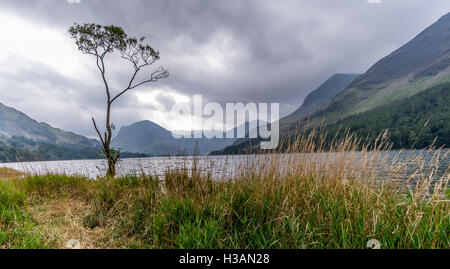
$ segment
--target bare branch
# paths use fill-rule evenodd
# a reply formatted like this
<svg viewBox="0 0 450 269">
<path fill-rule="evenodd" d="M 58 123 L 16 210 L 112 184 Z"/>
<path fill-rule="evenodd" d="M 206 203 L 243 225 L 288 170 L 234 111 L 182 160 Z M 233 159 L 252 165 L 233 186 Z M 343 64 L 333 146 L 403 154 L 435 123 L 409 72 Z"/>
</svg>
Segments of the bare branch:
<svg viewBox="0 0 450 269">
<path fill-rule="evenodd" d="M 105 141 L 103 140 L 102 135 L 101 135 L 96 123 L 94 118 L 92 117 L 93 124 L 98 135 L 101 141 L 103 146 L 105 145 Z"/>
<path fill-rule="evenodd" d="M 132 85 L 136 77 L 140 70 L 140 68 L 137 68 L 132 76 L 132 78 L 130 80 L 128 85 L 126 89 L 130 89 L 130 88 Z"/>
<path fill-rule="evenodd" d="M 131 85 L 137 72 L 135 72 L 135 74 L 130 83 L 128 87 L 118 94 L 112 99 L 110 103 L 112 103 L 116 100 L 122 95 L 128 91 L 132 89 L 136 88 L 140 86 L 148 83 L 155 82 L 161 79 L 166 78 L 169 76 L 169 72 L 166 70 L 162 68 L 160 68 L 160 69 L 153 72 L 148 80 L 145 80 L 141 82 L 134 85 Z"/>
<path fill-rule="evenodd" d="M 108 100 L 110 100 L 110 96 L 109 85 L 106 78 L 106 73 L 105 69 L 104 60 L 103 61 L 104 53 L 101 57 L 97 52 L 94 54 L 96 57 L 96 64 L 101 74 L 103 82 L 105 86 L 106 93 L 108 98 Z"/>
<path fill-rule="evenodd" d="M 162 68 L 158 70 L 153 72 L 150 77 L 150 79 L 146 80 L 135 85 L 129 88 L 132 89 L 136 88 L 144 84 L 157 81 L 158 80 L 165 78 L 167 78 L 169 75 L 168 71 Z"/>
</svg>

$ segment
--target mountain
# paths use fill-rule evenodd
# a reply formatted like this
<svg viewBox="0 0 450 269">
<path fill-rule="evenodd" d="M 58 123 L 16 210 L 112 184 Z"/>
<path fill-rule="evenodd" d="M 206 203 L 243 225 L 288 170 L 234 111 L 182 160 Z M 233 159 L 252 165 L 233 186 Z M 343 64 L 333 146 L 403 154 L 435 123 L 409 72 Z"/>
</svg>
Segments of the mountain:
<svg viewBox="0 0 450 269">
<path fill-rule="evenodd" d="M 96 140 L 87 138 L 83 136 L 61 130 L 53 127 L 45 123 L 40 123 L 32 119 L 23 113 L 13 108 L 3 105 L 5 104 L 0 103 L 0 141 L 7 145 L 16 142 L 25 141 L 37 143 L 44 143 L 74 148 L 90 147 L 94 147 L 99 144 Z"/>
<path fill-rule="evenodd" d="M 328 141 L 335 137 L 341 137 L 345 135 L 342 130 L 347 129 L 361 138 L 369 137 L 373 139 L 388 128 L 388 138 L 394 149 L 407 148 L 424 148 L 433 144 L 435 147 L 450 146 L 450 82 L 446 82 L 427 89 L 413 96 L 380 106 L 370 111 L 350 116 L 333 124 L 327 126 Z"/>
<path fill-rule="evenodd" d="M 177 144 L 170 131 L 167 130 L 153 122 L 149 121 L 141 121 L 128 126 L 121 127 L 118 134 L 112 141 L 112 145 L 113 147 L 128 151 L 145 153 L 158 156 L 168 154 L 177 154 L 179 149 Z"/>
<path fill-rule="evenodd" d="M 100 149 L 98 148 L 99 144 L 96 140 L 92 139 L 53 127 L 46 123 L 41 123 L 32 119 L 25 114 L 15 109 L 0 103 L 0 162 L 46 161 L 47 160 L 93 159 L 99 158 Z"/>
<path fill-rule="evenodd" d="M 284 118 L 280 120 L 280 124 L 281 128 L 286 125 L 293 124 L 307 117 L 311 114 L 318 111 L 322 107 L 326 105 L 336 96 L 348 87 L 352 81 L 353 81 L 361 74 L 334 74 L 316 89 L 309 94 L 305 99 L 302 105 L 295 111 L 291 114 Z"/>
<path fill-rule="evenodd" d="M 405 98 L 412 96 L 434 85 L 450 80 L 450 12 L 426 29 L 409 42 L 376 63 L 364 74 L 355 79 L 343 92 L 339 94 L 324 108 L 319 112 L 312 116 L 312 121 L 318 122 L 324 120 L 328 122 L 332 122 L 349 116 L 368 111 L 377 107 Z"/>
<path fill-rule="evenodd" d="M 450 81 L 450 13 L 448 13 L 400 48 L 376 63 L 365 73 L 354 79 L 346 88 L 315 112 L 310 113 L 309 121 L 314 124 L 325 122 L 328 126 L 324 131 L 332 134 L 343 126 L 358 134 L 362 137 L 378 135 L 382 130 L 387 129 L 391 131 L 391 140 L 394 144 L 394 148 L 422 147 L 435 138 L 439 146 L 444 145 L 449 146 L 447 129 L 450 118 L 447 110 L 450 105 L 444 102 L 438 102 L 438 98 L 444 97 Z M 288 137 L 294 135 L 298 129 L 301 118 L 309 113 L 307 109 L 301 108 L 280 122 L 281 137 Z M 225 148 L 221 153 L 231 153 L 248 152 L 250 141 L 253 148 L 258 144 L 258 140 L 246 140 L 240 144 Z M 415 106 L 410 106 L 408 102 L 414 102 Z M 310 101 L 305 101 L 305 107 Z M 432 107 L 438 103 L 439 107 Z"/>
<path fill-rule="evenodd" d="M 372 145 L 380 134 L 387 130 L 387 139 L 391 144 L 393 149 L 422 149 L 431 146 L 437 148 L 450 146 L 450 82 L 443 82 L 443 83 L 433 86 L 415 95 L 382 105 L 369 111 L 353 115 L 337 121 L 326 126 L 322 133 L 325 147 L 331 142 L 337 139 L 345 139 L 347 134 L 347 130 L 358 137 L 363 139 L 364 143 Z M 227 147 L 220 151 L 213 152 L 215 154 L 237 154 L 257 152 L 257 146 L 260 140 L 250 140 L 248 139 L 239 144 Z M 289 137 L 296 140 L 295 134 Z"/>
<path fill-rule="evenodd" d="M 46 123 L 40 123 L 32 119 L 25 114 L 15 109 L 0 103 L 0 162 L 14 162 L 37 161 L 87 159 L 96 159 L 101 158 L 101 151 L 100 144 L 97 140 L 91 139 L 53 127 Z M 124 152 L 120 154 L 123 158 L 146 157 L 148 155 L 128 152 Z"/>
<path fill-rule="evenodd" d="M 202 138 L 178 138 L 173 137 L 172 133 L 164 128 L 153 122 L 147 120 L 135 123 L 128 126 L 123 126 L 112 142 L 113 147 L 132 152 L 138 152 L 148 154 L 154 156 L 174 155 L 185 154 L 192 154 L 196 151 L 201 154 L 205 154 L 215 150 L 223 148 L 233 143 L 236 139 L 222 139 L 218 138 L 208 139 L 204 137 Z"/>
</svg>

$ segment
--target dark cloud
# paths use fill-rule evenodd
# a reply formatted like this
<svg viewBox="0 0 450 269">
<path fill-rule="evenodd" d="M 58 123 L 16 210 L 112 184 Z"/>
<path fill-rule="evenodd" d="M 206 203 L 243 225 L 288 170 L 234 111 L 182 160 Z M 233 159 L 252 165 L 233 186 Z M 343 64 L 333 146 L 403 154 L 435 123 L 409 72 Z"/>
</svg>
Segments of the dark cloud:
<svg viewBox="0 0 450 269">
<path fill-rule="evenodd" d="M 66 33 L 68 27 L 74 23 L 92 22 L 121 25 L 131 34 L 147 36 L 152 45 L 161 52 L 162 60 L 156 64 L 166 66 L 172 75 L 167 79 L 135 92 L 169 89 L 175 93 L 190 96 L 201 93 L 206 100 L 222 103 L 229 102 L 280 102 L 282 116 L 296 109 L 307 94 L 335 72 L 363 72 L 379 59 L 399 47 L 450 10 L 450 2 L 445 0 L 435 1 L 410 0 L 384 1 L 380 4 L 369 4 L 364 0 L 283 1 L 243 0 L 154 0 L 150 1 L 138 0 L 124 1 L 82 0 L 80 4 L 69 4 L 65 1 L 21 1 L 5 0 L 0 3 L 0 11 L 46 27 L 69 37 Z M 14 74 L 0 72 L 0 94 L 14 106 L 41 120 L 88 135 L 93 135 L 88 118 L 91 113 L 101 118 L 104 101 L 102 86 L 94 77 L 87 79 L 68 79 L 55 70 L 43 67 L 38 63 L 29 63 L 26 67 L 16 66 L 22 72 Z M 114 113 L 117 126 L 126 125 L 145 116 L 154 115 L 148 111 L 158 108 L 157 104 L 140 104 L 136 93 L 127 95 L 117 103 Z M 167 110 L 176 101 L 171 94 L 158 93 L 154 100 Z M 125 67 L 113 61 L 114 71 L 109 75 L 114 81 L 123 83 Z M 19 102 L 28 96 L 39 96 L 47 102 L 24 105 Z M 81 117 L 74 119 L 64 114 L 68 109 Z M 5 94 L 6 88 L 16 88 L 14 94 Z M 46 104 L 47 113 L 43 113 L 40 104 Z M 58 98 L 62 100 L 51 105 L 47 103 Z M 34 87 L 23 83 L 24 76 Z M 87 62 L 84 55 L 78 54 L 79 59 Z M 162 124 L 156 117 L 150 119 Z"/>
</svg>

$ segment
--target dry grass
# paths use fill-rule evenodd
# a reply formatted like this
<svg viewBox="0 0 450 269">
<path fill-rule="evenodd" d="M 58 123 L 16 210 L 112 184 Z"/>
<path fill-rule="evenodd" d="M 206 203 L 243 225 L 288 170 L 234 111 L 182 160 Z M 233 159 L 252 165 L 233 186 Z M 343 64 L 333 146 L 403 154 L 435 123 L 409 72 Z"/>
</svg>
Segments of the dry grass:
<svg viewBox="0 0 450 269">
<path fill-rule="evenodd" d="M 90 206 L 86 201 L 68 198 L 58 200 L 50 200 L 29 206 L 28 210 L 32 217 L 37 223 L 37 228 L 41 230 L 46 236 L 49 241 L 55 242 L 54 248 L 66 248 L 66 243 L 71 239 L 76 239 L 80 241 L 82 249 L 95 249 L 108 248 L 110 247 L 104 241 L 106 230 L 99 227 L 92 229 L 86 228 L 83 224 L 83 217 L 89 212 Z"/>
<path fill-rule="evenodd" d="M 448 190 L 450 170 L 439 163 L 450 154 L 442 150 L 428 151 L 403 159 L 383 157 L 383 150 L 389 149 L 385 133 L 368 146 L 349 134 L 343 139 L 329 142 L 313 130 L 284 145 L 285 154 L 273 153 L 245 157 L 232 176 L 214 181 L 195 163 L 188 166 L 193 169 L 169 170 L 162 182 L 158 178 L 132 175 L 115 179 L 99 179 L 95 181 L 84 178 L 53 175 L 31 176 L 0 185 L 1 209 L 8 213 L 13 203 L 15 212 L 25 210 L 30 216 L 25 223 L 35 222 L 31 227 L 33 238 L 26 244 L 17 243 L 29 238 L 29 233 L 15 234 L 15 227 L 27 227 L 13 218 L 1 218 L 10 232 L 0 238 L 0 247 L 52 247 L 63 248 L 68 239 L 80 239 L 83 248 L 365 248 L 368 239 L 379 239 L 383 248 L 450 248 L 450 194 Z M 444 168 L 442 176 L 434 176 Z"/>
<path fill-rule="evenodd" d="M 25 176 L 26 176 L 26 174 L 22 172 L 9 168 L 0 168 L 0 180 L 4 180 L 21 178 Z"/>
</svg>

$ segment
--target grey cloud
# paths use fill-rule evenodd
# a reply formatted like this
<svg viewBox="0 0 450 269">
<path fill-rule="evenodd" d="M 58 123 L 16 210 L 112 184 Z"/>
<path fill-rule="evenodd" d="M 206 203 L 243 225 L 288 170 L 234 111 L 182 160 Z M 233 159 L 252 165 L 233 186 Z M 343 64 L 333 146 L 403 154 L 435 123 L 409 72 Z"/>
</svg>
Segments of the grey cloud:
<svg viewBox="0 0 450 269">
<path fill-rule="evenodd" d="M 156 101 L 162 105 L 166 111 L 170 111 L 173 106 L 176 102 L 172 96 L 162 93 L 158 93 L 155 98 L 156 98 Z"/>
<path fill-rule="evenodd" d="M 64 1 L 21 1 L 5 0 L 0 3 L 0 9 L 28 19 L 43 22 L 49 27 L 65 33 L 74 22 L 92 22 L 121 25 L 131 34 L 147 36 L 151 44 L 161 52 L 161 61 L 155 64 L 167 67 L 171 74 L 170 78 L 138 91 L 142 92 L 166 86 L 179 93 L 187 95 L 202 94 L 206 100 L 220 103 L 233 102 L 281 102 L 281 115 L 286 115 L 297 108 L 307 94 L 335 72 L 363 72 L 378 60 L 403 44 L 450 10 L 450 2 L 445 0 L 435 1 L 407 0 L 385 1 L 378 5 L 370 5 L 364 0 L 283 1 L 243 0 L 154 0 L 150 1 L 138 0 L 125 1 L 85 0 L 80 4 L 68 4 Z M 45 76 L 33 74 L 32 69 L 23 74 L 36 82 L 35 96 L 40 90 L 43 96 L 61 89 L 63 93 L 71 96 L 83 114 L 94 114 L 101 118 L 104 105 L 104 94 L 98 81 L 89 82 L 68 80 L 51 71 Z M 135 94 L 128 94 L 118 103 L 114 114 L 117 126 L 139 120 L 141 110 L 155 108 L 138 103 Z M 206 66 L 202 49 L 221 44 L 223 35 L 227 44 L 218 50 L 224 58 L 225 68 L 220 72 Z M 88 123 L 73 122 L 63 125 L 62 120 L 52 119 L 55 123 L 84 134 L 94 135 Z M 167 109 L 174 103 L 169 96 L 157 95 L 157 101 Z M 0 74 L 0 79 L 20 89 L 19 79 Z M 13 105 L 31 89 L 25 88 L 9 99 Z M 117 81 L 127 80 L 126 74 L 112 74 Z M 24 107 L 34 114 L 46 117 L 50 116 L 33 112 L 33 107 Z"/>
</svg>

